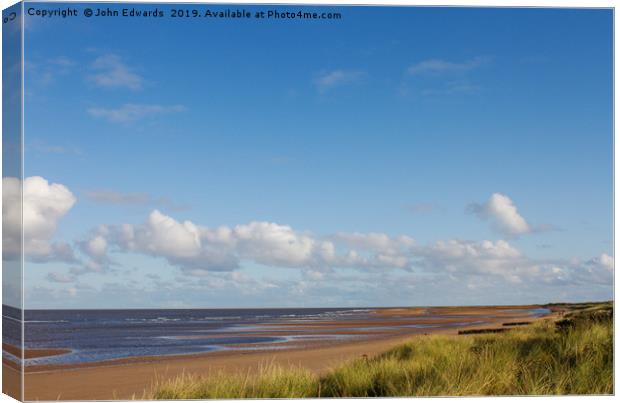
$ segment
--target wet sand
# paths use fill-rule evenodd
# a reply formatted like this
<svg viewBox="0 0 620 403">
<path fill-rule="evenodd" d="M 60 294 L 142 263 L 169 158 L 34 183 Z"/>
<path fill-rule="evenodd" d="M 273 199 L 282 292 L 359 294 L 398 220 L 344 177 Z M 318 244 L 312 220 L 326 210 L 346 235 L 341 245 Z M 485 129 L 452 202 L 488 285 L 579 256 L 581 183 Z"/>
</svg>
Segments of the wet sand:
<svg viewBox="0 0 620 403">
<path fill-rule="evenodd" d="M 21 381 L 18 370 L 19 366 L 17 363 L 3 358 L 2 389 L 3 393 L 7 394 L 16 398 L 19 398 L 21 391 Z M 24 353 L 25 358 L 32 358 L 47 357 L 57 355 L 65 354 L 70 352 L 70 350 L 62 349 L 26 349 Z M 9 344 L 3 343 L 1 348 L 5 351 L 17 357 L 21 357 L 22 353 L 21 348 Z"/>
<path fill-rule="evenodd" d="M 26 400 L 99 400 L 141 398 L 157 378 L 166 379 L 185 373 L 204 375 L 220 372 L 231 373 L 256 371 L 261 365 L 273 363 L 285 366 L 300 366 L 318 374 L 322 373 L 351 359 L 379 354 L 412 338 L 433 334 L 457 334 L 458 330 L 501 328 L 503 323 L 519 321 L 532 321 L 540 318 L 523 310 L 538 308 L 539 306 L 501 307 L 396 308 L 375 310 L 370 320 L 353 322 L 330 319 L 299 323 L 269 324 L 260 327 L 261 334 L 268 335 L 292 330 L 304 330 L 303 335 L 311 335 L 315 332 L 323 334 L 328 331 L 332 334 L 346 333 L 354 336 L 343 339 L 324 340 L 300 339 L 287 344 L 285 349 L 256 350 L 254 345 L 238 344 L 236 350 L 177 356 L 142 357 L 94 363 L 49 366 L 29 366 L 25 373 Z M 5 376 L 18 375 L 14 369 L 3 364 Z M 420 325 L 438 326 L 427 328 Z M 352 333 L 351 326 L 358 328 Z"/>
<path fill-rule="evenodd" d="M 64 354 L 71 352 L 71 350 L 65 349 L 26 349 L 24 355 L 26 359 L 32 358 L 36 358 L 52 356 Z M 19 358 L 22 355 L 21 348 L 11 345 L 4 343 L 2 345 L 2 349 Z"/>
</svg>

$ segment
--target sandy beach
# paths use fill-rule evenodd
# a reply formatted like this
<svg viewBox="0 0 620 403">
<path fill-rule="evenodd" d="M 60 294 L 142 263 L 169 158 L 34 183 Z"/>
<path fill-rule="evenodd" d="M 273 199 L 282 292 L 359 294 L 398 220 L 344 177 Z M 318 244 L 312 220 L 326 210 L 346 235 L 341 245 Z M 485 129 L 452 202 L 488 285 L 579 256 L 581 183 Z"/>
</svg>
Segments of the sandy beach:
<svg viewBox="0 0 620 403">
<path fill-rule="evenodd" d="M 262 330 L 268 334 L 271 326 L 274 333 L 285 331 L 288 326 L 307 333 L 330 331 L 332 335 L 341 332 L 351 334 L 351 325 L 358 327 L 355 336 L 340 340 L 298 340 L 281 349 L 255 349 L 251 346 L 240 343 L 237 350 L 176 356 L 138 357 L 99 362 L 68 365 L 40 365 L 27 367 L 25 378 L 25 399 L 30 400 L 98 400 L 140 398 L 157 379 L 162 380 L 185 373 L 207 375 L 219 372 L 234 373 L 238 372 L 251 373 L 263 365 L 274 363 L 284 366 L 300 366 L 316 373 L 322 373 L 351 359 L 379 354 L 413 337 L 423 337 L 430 334 L 457 334 L 459 330 L 505 328 L 504 323 L 536 320 L 553 314 L 535 315 L 526 310 L 540 308 L 539 306 L 495 307 L 396 308 L 377 309 L 372 314 L 372 320 L 356 323 L 347 322 L 346 326 L 339 320 L 325 320 L 295 324 L 266 324 Z M 16 384 L 18 373 L 4 361 L 3 365 L 5 385 Z M 62 353 L 62 351 L 40 351 L 27 354 Z M 484 318 L 484 325 L 480 324 L 480 317 Z"/>
</svg>

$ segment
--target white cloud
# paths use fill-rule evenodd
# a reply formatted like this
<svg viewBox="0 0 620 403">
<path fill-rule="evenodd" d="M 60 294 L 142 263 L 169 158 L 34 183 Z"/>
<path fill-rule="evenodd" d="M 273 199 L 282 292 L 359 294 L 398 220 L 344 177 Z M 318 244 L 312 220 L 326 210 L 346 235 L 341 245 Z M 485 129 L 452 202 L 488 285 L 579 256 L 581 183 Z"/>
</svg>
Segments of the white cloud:
<svg viewBox="0 0 620 403">
<path fill-rule="evenodd" d="M 407 250 L 414 244 L 413 239 L 404 236 L 392 238 L 384 234 L 350 234 L 342 233 L 328 238 L 319 238 L 296 231 L 289 226 L 275 223 L 256 221 L 232 227 L 225 226 L 210 228 L 187 221 L 181 222 L 154 209 L 144 224 L 136 225 L 129 224 L 101 226 L 82 250 L 89 250 L 92 242 L 100 237 L 105 238 L 107 247 L 113 246 L 121 251 L 139 253 L 165 258 L 170 263 L 183 269 L 185 273 L 195 275 L 208 271 L 230 271 L 236 269 L 244 261 L 275 267 L 311 269 L 317 271 L 324 271 L 336 267 L 363 269 L 399 268 L 409 269 L 411 264 Z M 360 251 L 352 250 L 347 247 L 354 247 Z"/>
<path fill-rule="evenodd" d="M 360 71 L 346 70 L 331 70 L 333 71 L 322 72 L 314 81 L 314 82 L 319 92 L 325 92 L 335 87 L 354 83 L 360 80 L 364 75 L 364 73 Z"/>
<path fill-rule="evenodd" d="M 517 208 L 508 196 L 498 193 L 494 193 L 486 203 L 482 204 L 472 204 L 468 207 L 468 211 L 478 215 L 481 219 L 490 220 L 494 229 L 508 236 L 516 236 L 532 232 L 532 228 L 527 222 L 519 213 Z"/>
<path fill-rule="evenodd" d="M 22 196 L 20 179 L 11 177 L 3 178 L 3 247 L 5 258 L 14 258 L 20 255 L 21 237 L 21 219 L 23 213 L 24 253 L 27 259 L 34 261 L 46 261 L 55 260 L 74 261 L 73 251 L 67 243 L 53 243 L 52 239 L 56 231 L 59 222 L 73 206 L 77 200 L 70 190 L 63 185 L 55 183 L 51 184 L 45 179 L 39 176 L 25 178 L 23 185 L 23 206 L 21 202 Z"/>
<path fill-rule="evenodd" d="M 311 258 L 315 242 L 312 238 L 302 235 L 296 233 L 292 228 L 288 226 L 265 222 L 252 222 L 246 225 L 239 225 L 234 228 L 233 235 L 237 239 L 239 255 L 243 258 L 248 258 L 262 264 L 271 264 L 281 266 L 291 266 L 296 267 L 307 264 Z"/>
<path fill-rule="evenodd" d="M 194 277 L 211 290 L 238 289 L 250 294 L 253 286 L 266 290 L 270 287 L 287 288 L 306 294 L 319 282 L 333 291 L 341 287 L 352 289 L 369 276 L 399 272 L 403 276 L 407 275 L 411 284 L 423 284 L 429 281 L 437 283 L 462 283 L 465 289 L 503 285 L 526 287 L 583 286 L 604 288 L 610 285 L 614 259 L 606 254 L 589 260 L 542 260 L 529 257 L 505 240 L 490 241 L 442 240 L 426 245 L 417 244 L 413 238 L 406 236 L 391 236 L 381 233 L 339 233 L 332 235 L 320 236 L 298 231 L 289 225 L 260 221 L 233 226 L 207 227 L 188 220 L 178 220 L 154 209 L 142 224 L 103 225 L 93 231 L 89 239 L 81 244 L 82 251 L 91 258 L 82 268 L 75 268 L 70 271 L 71 276 L 95 272 L 104 273 L 111 261 L 107 253 L 138 253 L 164 259 L 183 273 L 179 278 Z M 302 280 L 292 285 L 289 280 L 260 280 L 238 270 L 248 263 L 269 268 L 283 268 L 297 270 Z M 344 269 L 358 270 L 355 275 Z M 332 284 L 336 280 L 348 284 Z"/>
<path fill-rule="evenodd" d="M 113 123 L 127 123 L 149 117 L 173 113 L 183 112 L 186 108 L 181 105 L 168 105 L 170 106 L 153 104 L 134 104 L 128 103 L 116 108 L 107 108 L 97 107 L 89 108 L 87 111 L 90 115 L 97 118 L 101 118 Z"/>
<path fill-rule="evenodd" d="M 486 282 L 493 278 L 502 279 L 511 284 L 525 283 L 524 287 L 538 287 L 542 284 L 553 286 L 579 285 L 583 286 L 588 285 L 612 286 L 613 258 L 604 253 L 598 257 L 585 261 L 576 259 L 568 260 L 557 259 L 553 260 L 545 260 L 533 259 L 527 256 L 506 241 L 478 241 L 449 240 L 439 241 L 432 245 L 416 247 L 417 263 L 429 273 L 453 276 L 460 281 L 479 281 Z"/>
<path fill-rule="evenodd" d="M 417 245 L 413 238 L 406 236 L 393 237 L 380 233 L 341 233 L 320 237 L 298 232 L 288 225 L 257 221 L 231 227 L 208 228 L 189 221 L 179 221 L 154 209 L 144 224 L 135 225 L 129 224 L 101 227 L 88 243 L 91 255 L 99 256 L 112 246 L 119 251 L 145 254 L 166 259 L 171 264 L 182 269 L 185 274 L 195 276 L 204 276 L 211 272 L 230 272 L 242 266 L 245 261 L 271 267 L 299 269 L 311 280 L 317 280 L 336 269 L 350 268 L 365 271 L 383 271 L 393 269 L 422 272 L 440 276 L 449 274 L 494 276 L 516 283 L 540 276 L 551 279 L 551 263 L 541 262 L 530 259 L 504 240 L 492 241 L 486 240 L 478 242 L 455 240 L 439 241 L 430 245 Z M 564 262 L 554 262 L 555 266 L 572 266 Z M 601 258 L 601 262 L 609 262 L 607 258 Z"/>
<path fill-rule="evenodd" d="M 518 250 L 505 241 L 501 240 L 495 242 L 487 240 L 478 242 L 455 240 L 439 241 L 432 245 L 418 248 L 416 252 L 425 259 L 420 263 L 427 269 L 434 272 L 443 271 L 465 274 L 488 274 L 500 276 L 515 282 L 520 282 L 520 275 L 530 267 L 526 260 Z"/>
<path fill-rule="evenodd" d="M 415 241 L 413 238 L 406 236 L 401 236 L 394 238 L 382 233 L 338 233 L 332 238 L 353 247 L 379 251 L 395 251 L 404 248 L 409 248 L 415 246 Z"/>
<path fill-rule="evenodd" d="M 201 251 L 201 241 L 199 228 L 190 221 L 179 222 L 170 217 L 163 214 L 155 209 L 148 217 L 147 225 L 144 228 L 145 233 L 143 235 L 147 242 L 145 246 L 147 250 L 153 253 L 160 253 L 166 256 L 177 258 L 189 258 L 198 256 Z"/>
<path fill-rule="evenodd" d="M 101 259 L 106 256 L 107 252 L 107 241 L 102 235 L 98 235 L 88 241 L 85 245 L 85 249 L 88 255 L 96 259 Z"/>
<path fill-rule="evenodd" d="M 113 266 L 118 264 L 109 257 L 110 247 L 108 239 L 110 232 L 107 226 L 101 224 L 97 229 L 92 231 L 87 238 L 76 242 L 83 256 L 80 260 L 75 263 L 79 264 L 70 269 L 70 273 L 74 277 L 90 273 L 110 273 Z"/>
<path fill-rule="evenodd" d="M 611 272 L 613 272 L 614 268 L 614 258 L 604 253 L 598 258 L 598 262 L 602 267 Z"/>
<path fill-rule="evenodd" d="M 613 284 L 614 258 L 604 253 L 583 263 L 578 261 L 573 264 L 573 274 L 580 279 L 581 282 L 593 281 L 600 284 Z"/>
<path fill-rule="evenodd" d="M 406 71 L 411 75 L 421 75 L 425 74 L 430 75 L 436 75 L 469 71 L 478 68 L 489 61 L 489 57 L 476 57 L 472 59 L 460 62 L 453 62 L 440 59 L 430 59 L 424 60 L 410 66 Z"/>
<path fill-rule="evenodd" d="M 237 267 L 237 259 L 230 251 L 231 247 L 230 242 L 235 241 L 230 238 L 231 230 L 225 227 L 211 230 L 197 225 L 190 221 L 179 222 L 173 218 L 162 213 L 158 210 L 153 210 L 149 215 L 145 223 L 138 225 L 126 224 L 101 226 L 95 233 L 94 237 L 100 236 L 105 238 L 108 249 L 112 247 L 122 252 L 139 253 L 163 258 L 173 265 L 178 266 L 189 272 L 195 272 L 199 270 L 211 270 L 216 271 L 231 270 Z"/>
<path fill-rule="evenodd" d="M 108 88 L 127 88 L 133 90 L 138 90 L 142 88 L 144 80 L 141 76 L 137 74 L 121 60 L 120 56 L 113 54 L 108 54 L 98 57 L 93 63 L 91 68 L 96 72 L 88 77 L 89 80 L 98 86 Z"/>
</svg>

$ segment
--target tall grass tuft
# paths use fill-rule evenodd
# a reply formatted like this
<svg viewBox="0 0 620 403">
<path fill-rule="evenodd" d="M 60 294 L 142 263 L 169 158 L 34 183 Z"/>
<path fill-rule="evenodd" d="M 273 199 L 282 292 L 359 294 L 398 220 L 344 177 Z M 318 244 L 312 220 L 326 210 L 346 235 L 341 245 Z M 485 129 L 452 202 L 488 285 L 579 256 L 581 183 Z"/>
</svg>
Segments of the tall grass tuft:
<svg viewBox="0 0 620 403">
<path fill-rule="evenodd" d="M 202 377 L 188 374 L 184 374 L 172 380 L 161 382 L 154 387 L 155 391 L 153 396 L 148 396 L 149 399 L 228 399 L 251 398 L 296 398 L 316 396 L 318 392 L 318 381 L 315 376 L 308 371 L 301 368 L 285 368 L 271 363 L 259 365 L 255 375 L 252 371 L 242 375 L 231 376 L 223 372 L 219 372 L 212 375 Z"/>
<path fill-rule="evenodd" d="M 602 310 L 593 309 L 571 312 L 561 321 L 548 320 L 537 322 L 527 327 L 512 329 L 508 332 L 495 334 L 451 336 L 433 336 L 418 338 L 373 358 L 363 358 L 351 361 L 320 377 L 300 368 L 283 368 L 272 364 L 262 367 L 257 372 L 234 376 L 220 374 L 201 378 L 187 375 L 158 385 L 152 399 L 163 399 L 347 397 L 444 396 L 585 394 L 613 394 L 613 315 L 606 305 Z"/>
</svg>

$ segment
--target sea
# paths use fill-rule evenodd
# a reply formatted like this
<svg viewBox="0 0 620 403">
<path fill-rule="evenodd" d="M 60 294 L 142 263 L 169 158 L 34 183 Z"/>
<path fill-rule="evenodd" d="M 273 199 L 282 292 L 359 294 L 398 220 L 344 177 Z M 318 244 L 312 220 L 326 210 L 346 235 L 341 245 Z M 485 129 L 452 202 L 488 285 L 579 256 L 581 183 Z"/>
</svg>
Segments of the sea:
<svg viewBox="0 0 620 403">
<path fill-rule="evenodd" d="M 26 365 L 69 364 L 110 360 L 135 357 L 191 354 L 234 349 L 234 345 L 254 345 L 258 348 L 267 344 L 264 348 L 276 349 L 278 343 L 285 343 L 304 336 L 289 330 L 278 336 L 263 336 L 258 327 L 265 324 L 296 323 L 326 319 L 367 319 L 370 309 L 315 308 L 297 309 L 212 309 L 80 310 L 26 310 L 24 314 L 24 338 L 25 348 L 66 349 L 72 352 L 65 354 L 24 360 Z M 20 311 L 14 308 L 3 305 L 3 343 L 20 346 Z M 3 350 L 3 357 L 14 362 L 18 358 Z M 269 328 L 270 335 L 275 332 Z"/>
<path fill-rule="evenodd" d="M 88 310 L 24 310 L 24 343 L 26 349 L 65 349 L 71 352 L 58 355 L 25 359 L 25 365 L 55 365 L 85 363 L 137 357 L 192 354 L 241 349 L 245 350 L 260 349 L 264 350 L 286 348 L 291 342 L 307 340 L 323 340 L 361 337 L 359 323 L 363 321 L 372 325 L 372 321 L 377 321 L 377 327 L 381 326 L 381 318 L 370 313 L 376 308 L 292 308 L 286 309 L 166 309 Z M 19 347 L 21 331 L 19 310 L 3 305 L 3 342 Z M 337 331 L 323 328 L 320 332 L 310 332 L 300 325 L 322 321 L 337 320 L 340 327 Z M 3 358 L 18 363 L 19 358 L 3 350 Z M 529 310 L 532 315 L 545 314 L 548 310 Z M 346 334 L 347 322 L 351 323 L 351 334 Z M 485 318 L 481 317 L 478 323 L 485 323 Z M 422 329 L 433 325 L 419 325 Z"/>
</svg>

